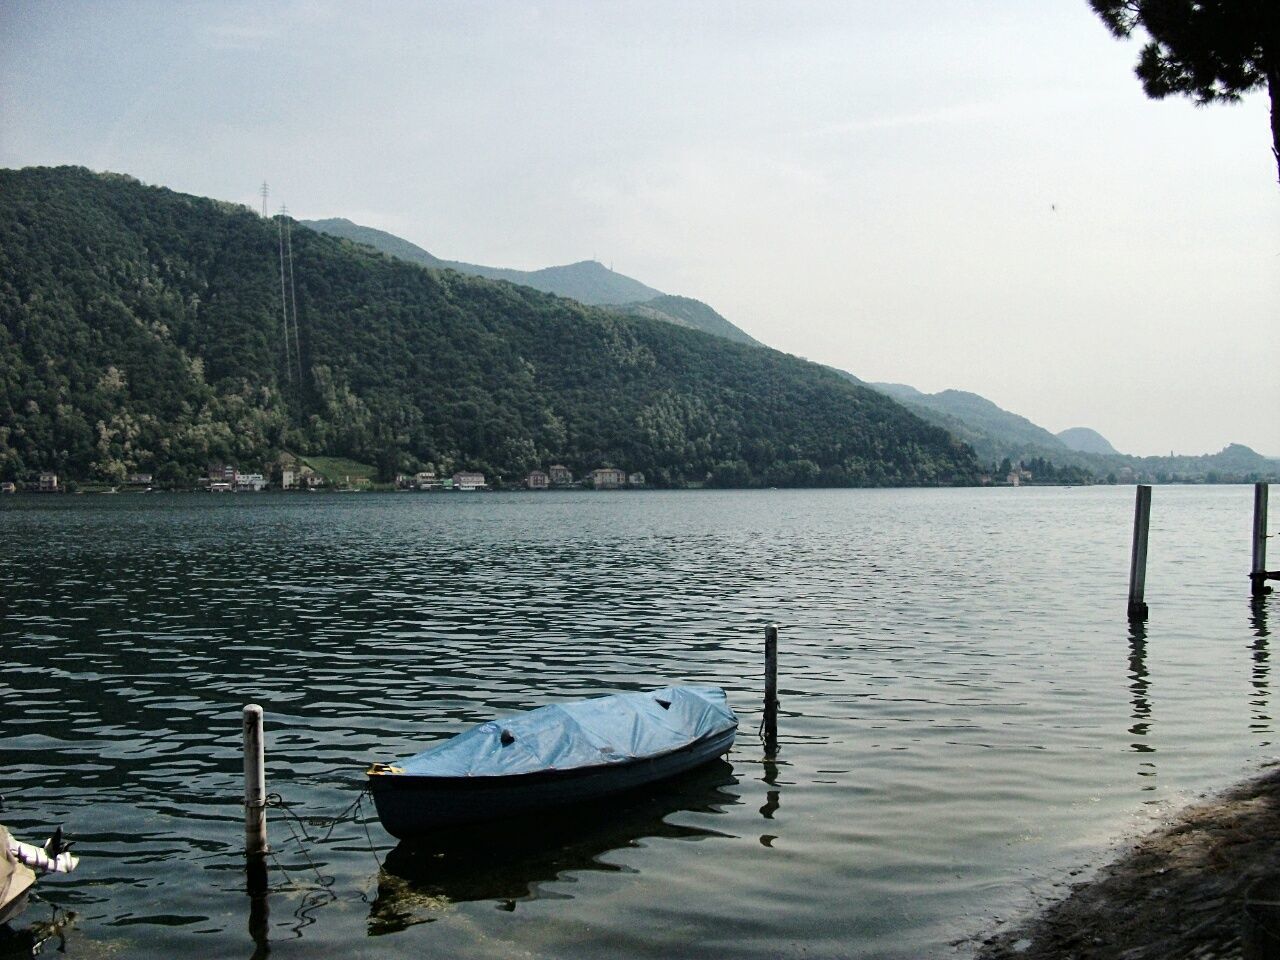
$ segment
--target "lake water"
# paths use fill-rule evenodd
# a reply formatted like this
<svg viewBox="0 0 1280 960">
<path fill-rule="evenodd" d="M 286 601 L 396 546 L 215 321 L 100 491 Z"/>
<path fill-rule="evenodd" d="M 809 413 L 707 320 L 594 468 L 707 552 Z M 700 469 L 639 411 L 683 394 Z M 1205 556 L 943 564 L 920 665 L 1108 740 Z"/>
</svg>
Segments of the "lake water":
<svg viewBox="0 0 1280 960">
<path fill-rule="evenodd" d="M 59 821 L 78 840 L 79 871 L 40 883 L 44 898 L 23 919 L 76 915 L 64 931 L 68 956 L 621 957 L 962 957 L 984 931 L 1058 893 L 1076 870 L 1191 799 L 1250 773 L 1273 752 L 1266 604 L 1248 599 L 1251 487 L 1155 488 L 1145 632 L 1131 633 L 1125 612 L 1133 488 L 418 495 L 19 497 L 0 500 L 0 774 L 10 829 L 36 843 Z M 266 709 L 268 782 L 316 832 L 360 794 L 364 769 L 508 710 L 671 682 L 720 683 L 743 721 L 727 762 L 594 815 L 534 822 L 516 837 L 471 830 L 448 849 L 399 844 L 381 829 L 367 802 L 325 842 L 297 845 L 282 810 L 271 810 L 271 895 L 251 913 L 243 879 L 241 707 L 255 701 Z M 780 751 L 768 759 L 759 738 L 763 625 L 780 624 Z"/>
</svg>

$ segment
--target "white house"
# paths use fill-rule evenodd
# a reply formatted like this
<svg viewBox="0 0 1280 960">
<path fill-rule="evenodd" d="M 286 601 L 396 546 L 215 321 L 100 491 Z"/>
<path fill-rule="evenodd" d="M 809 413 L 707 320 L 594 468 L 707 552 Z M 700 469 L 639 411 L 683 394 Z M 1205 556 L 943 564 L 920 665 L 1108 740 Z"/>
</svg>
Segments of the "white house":
<svg viewBox="0 0 1280 960">
<path fill-rule="evenodd" d="M 485 477 L 481 472 L 457 472 L 453 476 L 453 488 L 458 490 L 467 491 L 474 491 L 479 490 L 485 487 Z"/>
</svg>

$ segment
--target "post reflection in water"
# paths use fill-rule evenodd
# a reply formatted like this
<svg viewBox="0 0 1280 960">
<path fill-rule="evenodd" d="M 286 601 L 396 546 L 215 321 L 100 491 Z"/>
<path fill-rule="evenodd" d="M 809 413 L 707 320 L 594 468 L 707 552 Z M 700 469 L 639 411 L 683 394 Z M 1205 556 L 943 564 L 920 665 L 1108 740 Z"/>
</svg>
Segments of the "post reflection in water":
<svg viewBox="0 0 1280 960">
<path fill-rule="evenodd" d="M 1155 754 L 1155 747 L 1147 742 L 1152 724 L 1152 709 L 1149 694 L 1149 684 L 1146 656 L 1147 631 L 1145 621 L 1129 620 L 1129 669 L 1131 700 L 1131 718 L 1133 722 L 1127 731 L 1136 739 L 1131 745 L 1132 751 L 1143 754 Z M 1157 775 L 1153 759 L 1146 759 L 1138 765 L 1137 776 L 1153 778 Z M 1156 790 L 1155 784 L 1143 786 L 1144 790 Z"/>
<path fill-rule="evenodd" d="M 633 868 L 603 858 L 611 852 L 638 847 L 646 837 L 695 841 L 733 837 L 711 828 L 670 822 L 675 814 L 722 815 L 726 807 L 742 802 L 725 788 L 738 784 L 731 763 L 720 759 L 693 772 L 634 793 L 552 814 L 454 829 L 450 833 L 403 841 L 388 853 L 378 877 L 376 898 L 371 905 L 367 927 L 369 935 L 397 933 L 418 924 L 435 922 L 452 903 L 493 900 L 498 909 L 515 911 L 519 902 L 543 899 L 573 899 L 568 892 L 540 888 L 574 871 L 626 872 Z"/>
<path fill-rule="evenodd" d="M 262 960 L 270 954 L 268 890 L 264 887 L 259 890 L 251 890 L 248 923 L 248 931 L 254 946 L 250 960 Z"/>
<path fill-rule="evenodd" d="M 1271 719 L 1269 715 L 1269 677 L 1268 620 L 1267 597 L 1253 598 L 1251 603 L 1250 624 L 1254 637 L 1251 647 L 1253 663 L 1251 677 L 1254 694 L 1250 701 L 1253 710 L 1250 731 L 1269 735 L 1271 731 Z M 1261 741 L 1261 746 L 1270 746 L 1270 739 Z"/>
<path fill-rule="evenodd" d="M 763 781 L 769 788 L 766 792 L 766 801 L 759 811 L 763 818 L 770 821 L 774 820 L 774 816 L 780 808 L 780 798 L 781 792 L 778 780 L 779 766 L 774 753 L 768 753 L 763 760 Z M 761 844 L 766 847 L 772 847 L 773 841 L 777 838 L 777 834 L 761 834 L 759 839 Z"/>
</svg>

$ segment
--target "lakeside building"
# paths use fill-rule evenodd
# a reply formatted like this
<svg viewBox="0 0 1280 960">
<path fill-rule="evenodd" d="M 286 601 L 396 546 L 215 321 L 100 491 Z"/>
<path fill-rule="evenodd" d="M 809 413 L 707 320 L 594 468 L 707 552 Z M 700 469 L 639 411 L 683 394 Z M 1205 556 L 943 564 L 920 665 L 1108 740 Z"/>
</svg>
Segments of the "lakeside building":
<svg viewBox="0 0 1280 960">
<path fill-rule="evenodd" d="M 549 488 L 551 480 L 548 474 L 540 470 L 533 470 L 528 475 L 525 482 L 526 486 L 529 490 L 545 490 Z"/>
<path fill-rule="evenodd" d="M 550 466 L 548 471 L 550 482 L 553 486 L 568 486 L 572 485 L 574 481 L 574 477 L 571 471 L 563 465 L 559 464 L 555 464 Z"/>
<path fill-rule="evenodd" d="M 125 480 L 126 485 L 137 486 L 150 486 L 153 481 L 153 475 L 150 473 L 132 473 L 127 476 Z"/>
<path fill-rule="evenodd" d="M 629 474 L 627 478 L 628 485 L 632 487 L 645 487 L 646 481 L 645 475 L 641 472 L 637 471 Z"/>
<path fill-rule="evenodd" d="M 442 489 L 442 484 L 434 471 L 422 471 L 415 474 L 413 478 L 413 484 L 419 491 L 432 491 Z"/>
<path fill-rule="evenodd" d="M 452 485 L 454 489 L 466 492 L 479 490 L 485 487 L 485 478 L 482 473 L 476 472 L 462 471 L 454 474 L 452 478 Z"/>
<path fill-rule="evenodd" d="M 298 484 L 298 477 L 294 470 L 285 467 L 281 472 L 281 487 L 285 490 L 290 490 L 295 488 Z"/>
<path fill-rule="evenodd" d="M 237 473 L 234 486 L 237 491 L 244 492 L 259 492 L 266 488 L 267 482 L 263 474 L 259 473 L 243 474 Z"/>
<path fill-rule="evenodd" d="M 0 482 L 0 494 L 16 494 L 16 485 L 12 482 L 6 481 L 4 482 Z"/>
<path fill-rule="evenodd" d="M 616 468 L 600 468 L 592 471 L 592 483 L 595 489 L 616 489 L 625 485 L 627 480 L 625 472 Z"/>
<path fill-rule="evenodd" d="M 235 466 L 231 465 L 216 464 L 209 467 L 206 474 L 207 478 L 211 483 L 218 482 L 234 485 L 237 477 L 237 472 Z"/>
<path fill-rule="evenodd" d="M 44 493 L 56 493 L 59 489 L 58 477 L 56 473 L 50 472 L 43 472 L 39 475 L 38 486 L 38 491 Z"/>
<path fill-rule="evenodd" d="M 233 484 L 221 481 L 210 481 L 208 488 L 209 492 L 214 493 L 228 493 L 233 492 Z"/>
</svg>

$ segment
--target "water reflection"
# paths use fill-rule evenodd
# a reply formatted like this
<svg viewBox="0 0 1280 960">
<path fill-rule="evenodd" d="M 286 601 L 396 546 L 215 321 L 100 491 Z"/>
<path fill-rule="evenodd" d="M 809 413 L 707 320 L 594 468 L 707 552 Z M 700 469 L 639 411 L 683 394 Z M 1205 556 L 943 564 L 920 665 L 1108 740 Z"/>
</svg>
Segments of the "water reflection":
<svg viewBox="0 0 1280 960">
<path fill-rule="evenodd" d="M 368 917 L 369 935 L 395 933 L 417 924 L 435 922 L 452 903 L 495 900 L 499 909 L 514 911 L 519 901 L 554 898 L 571 899 L 570 894 L 539 889 L 539 884 L 555 880 L 572 871 L 624 872 L 633 869 L 604 857 L 611 852 L 638 846 L 644 838 L 656 837 L 694 841 L 731 836 L 706 827 L 672 823 L 668 818 L 677 813 L 722 814 L 726 806 L 739 802 L 726 788 L 737 783 L 731 763 L 719 760 L 679 778 L 605 802 L 579 807 L 560 815 L 521 818 L 499 824 L 460 829 L 435 837 L 402 842 L 388 853 L 378 878 L 377 894 Z"/>
<path fill-rule="evenodd" d="M 32 958 L 51 950 L 57 953 L 66 953 L 67 930 L 73 926 L 77 916 L 75 912 L 66 910 L 51 904 L 49 917 L 29 921 L 20 926 L 13 925 L 19 918 L 15 917 L 0 926 L 0 958 Z"/>
<path fill-rule="evenodd" d="M 759 811 L 762 817 L 767 820 L 773 820 L 775 815 L 780 808 L 780 800 L 781 792 L 778 780 L 779 766 L 772 755 L 768 755 L 763 762 L 764 773 L 762 780 L 769 788 L 766 793 L 766 801 Z M 777 834 L 761 834 L 760 843 L 766 847 L 772 847 L 773 840 L 777 839 Z"/>
<path fill-rule="evenodd" d="M 248 931 L 254 947 L 250 960 L 262 960 L 270 954 L 269 926 L 268 875 L 265 857 L 259 856 L 248 856 L 246 866 L 246 892 L 251 900 L 248 918 Z"/>
<path fill-rule="evenodd" d="M 1253 709 L 1250 730 L 1262 733 L 1269 733 L 1271 720 L 1268 707 L 1269 695 L 1268 601 L 1266 597 L 1257 597 L 1251 601 L 1250 624 L 1254 637 L 1251 647 L 1252 661 L 1251 682 L 1255 692 L 1249 703 Z M 1269 746 L 1270 740 L 1262 742 L 1263 746 Z"/>
<path fill-rule="evenodd" d="M 1127 731 L 1136 739 L 1130 746 L 1134 752 L 1145 754 L 1155 754 L 1155 747 L 1147 741 L 1150 734 L 1152 719 L 1152 708 L 1149 693 L 1150 684 L 1146 658 L 1147 628 L 1144 620 L 1129 620 L 1129 669 L 1131 701 L 1131 718 L 1133 722 Z M 1153 760 L 1146 760 L 1139 764 L 1137 772 L 1139 777 L 1156 777 L 1156 769 Z M 1143 790 L 1155 790 L 1155 785 L 1143 786 Z"/>
</svg>

